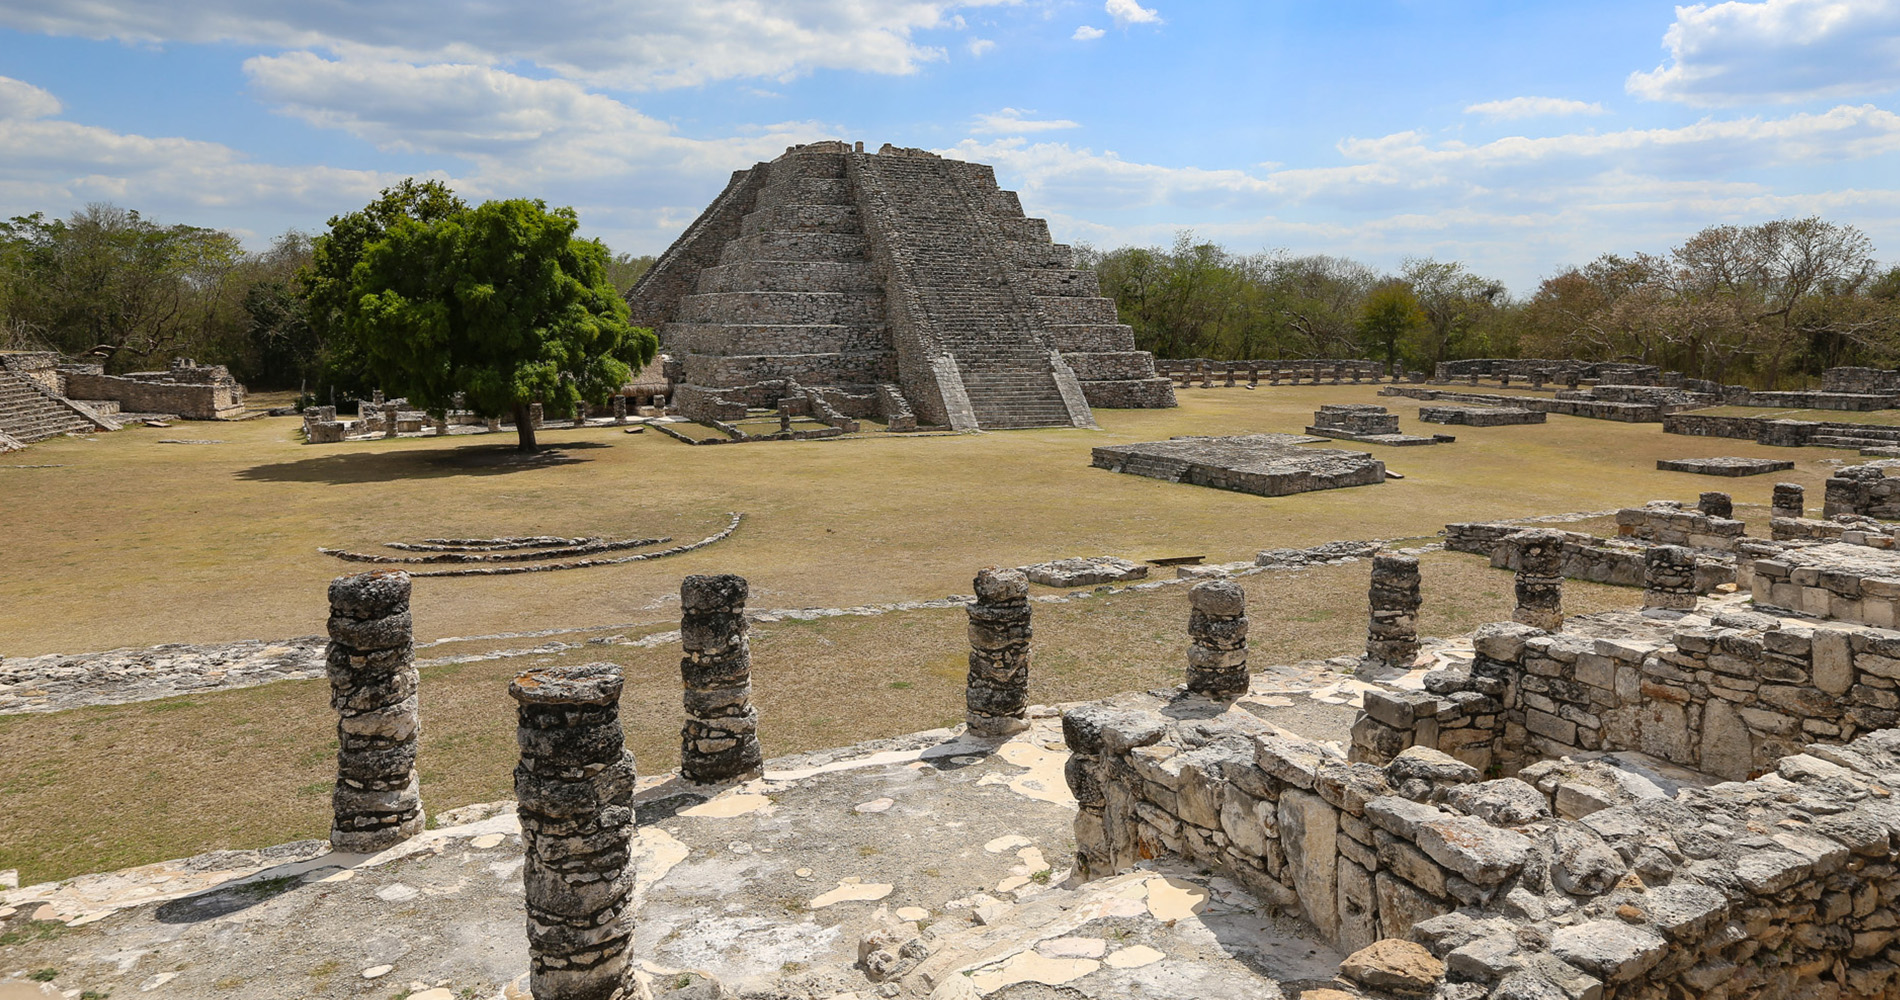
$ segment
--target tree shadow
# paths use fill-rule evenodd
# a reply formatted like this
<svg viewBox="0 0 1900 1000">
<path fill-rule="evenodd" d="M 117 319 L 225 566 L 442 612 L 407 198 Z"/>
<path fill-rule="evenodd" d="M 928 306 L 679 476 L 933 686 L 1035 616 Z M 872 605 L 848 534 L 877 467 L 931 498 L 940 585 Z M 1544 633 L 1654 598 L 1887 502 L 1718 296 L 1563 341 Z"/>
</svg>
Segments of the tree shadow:
<svg viewBox="0 0 1900 1000">
<path fill-rule="evenodd" d="M 545 445 L 535 453 L 521 453 L 512 445 L 472 445 L 449 450 L 421 449 L 332 453 L 298 461 L 258 465 L 235 473 L 237 479 L 255 482 L 294 482 L 339 485 L 412 479 L 499 475 L 583 463 L 592 459 L 569 453 L 612 447 L 606 442 L 567 442 L 556 445 Z"/>
</svg>

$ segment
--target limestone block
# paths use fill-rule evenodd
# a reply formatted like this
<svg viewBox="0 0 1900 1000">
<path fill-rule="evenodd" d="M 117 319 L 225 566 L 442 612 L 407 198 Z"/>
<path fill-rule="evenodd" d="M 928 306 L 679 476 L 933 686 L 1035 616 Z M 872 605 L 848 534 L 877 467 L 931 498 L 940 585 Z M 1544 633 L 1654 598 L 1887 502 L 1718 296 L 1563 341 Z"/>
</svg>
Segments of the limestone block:
<svg viewBox="0 0 1900 1000">
<path fill-rule="evenodd" d="M 1338 824 L 1334 810 L 1316 795 L 1304 790 L 1290 789 L 1281 796 L 1278 804 L 1279 840 L 1286 857 L 1287 878 L 1294 886 L 1308 920 L 1327 938 L 1335 938 L 1339 929 L 1337 850 Z"/>
</svg>

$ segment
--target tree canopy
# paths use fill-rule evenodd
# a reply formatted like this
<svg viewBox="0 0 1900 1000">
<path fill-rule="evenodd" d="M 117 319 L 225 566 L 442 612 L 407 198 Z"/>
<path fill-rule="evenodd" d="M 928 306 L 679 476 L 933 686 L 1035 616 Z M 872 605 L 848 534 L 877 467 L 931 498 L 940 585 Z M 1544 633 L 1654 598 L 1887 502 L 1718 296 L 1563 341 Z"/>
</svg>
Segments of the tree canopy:
<svg viewBox="0 0 1900 1000">
<path fill-rule="evenodd" d="M 656 355 L 657 339 L 650 330 L 629 326 L 627 308 L 606 272 L 611 255 L 603 244 L 573 237 L 579 223 L 571 208 L 548 210 L 541 200 L 493 201 L 426 220 L 405 216 L 392 219 L 382 237 L 367 243 L 352 273 L 344 321 L 385 388 L 440 413 L 459 392 L 469 408 L 486 417 L 512 412 L 524 452 L 536 449 L 527 405 L 538 401 L 560 413 L 607 398 Z"/>
</svg>

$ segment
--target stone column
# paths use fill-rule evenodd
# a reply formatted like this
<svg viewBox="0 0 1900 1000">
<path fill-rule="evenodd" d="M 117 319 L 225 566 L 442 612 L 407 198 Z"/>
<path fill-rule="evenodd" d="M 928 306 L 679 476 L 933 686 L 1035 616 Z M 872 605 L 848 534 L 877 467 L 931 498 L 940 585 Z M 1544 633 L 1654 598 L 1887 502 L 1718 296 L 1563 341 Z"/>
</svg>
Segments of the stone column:
<svg viewBox="0 0 1900 1000">
<path fill-rule="evenodd" d="M 1533 370 L 1530 375 L 1531 383 L 1532 388 L 1540 390 L 1544 388 L 1548 375 L 1547 371 L 1541 370 Z"/>
<path fill-rule="evenodd" d="M 1564 379 L 1566 388 L 1570 390 L 1576 390 L 1580 387 L 1581 379 L 1580 371 L 1574 369 L 1566 371 Z"/>
<path fill-rule="evenodd" d="M 757 736 L 758 715 L 750 703 L 750 658 L 744 609 L 748 594 L 747 580 L 734 574 L 687 576 L 682 583 L 682 640 L 685 652 L 681 665 L 687 720 L 682 730 L 681 773 L 686 780 L 701 783 L 741 780 L 762 774 L 762 752 Z"/>
<path fill-rule="evenodd" d="M 1479 377 L 1477 373 L 1473 372 L 1468 377 L 1468 385 L 1475 387 L 1479 385 Z"/>
<path fill-rule="evenodd" d="M 1516 607 L 1513 614 L 1513 620 L 1550 632 L 1560 631 L 1564 620 L 1561 607 L 1563 578 L 1561 574 L 1563 558 L 1562 536 L 1555 532 L 1546 530 L 1532 530 L 1513 533 L 1505 539 L 1516 547 L 1518 560 L 1515 582 Z"/>
<path fill-rule="evenodd" d="M 1370 610 L 1367 649 L 1367 657 L 1377 663 L 1400 669 L 1409 668 L 1419 655 L 1416 615 L 1421 604 L 1419 563 L 1415 556 L 1379 553 L 1372 560 L 1369 599 Z"/>
<path fill-rule="evenodd" d="M 777 405 L 777 413 L 779 421 L 779 433 L 789 434 L 792 430 L 792 402 L 788 399 L 780 399 Z"/>
<path fill-rule="evenodd" d="M 338 768 L 333 800 L 332 847 L 339 852 L 374 853 L 421 833 L 424 825 L 415 760 L 419 728 L 418 675 L 414 666 L 409 574 L 386 570 L 336 578 L 331 584 L 326 667 L 332 686 L 331 704 L 338 712 Z"/>
<path fill-rule="evenodd" d="M 1725 492 L 1715 491 L 1700 492 L 1698 503 L 1698 510 L 1709 517 L 1725 519 L 1733 519 L 1733 505 L 1731 495 Z"/>
<path fill-rule="evenodd" d="M 616 394 L 612 399 L 612 413 L 614 424 L 623 426 L 627 421 L 627 396 Z"/>
<path fill-rule="evenodd" d="M 1788 483 L 1776 483 L 1773 488 L 1771 506 L 1772 517 L 1783 518 L 1805 518 L 1805 500 L 1804 487 L 1798 484 Z"/>
<path fill-rule="evenodd" d="M 1077 801 L 1077 814 L 1074 824 L 1076 843 L 1076 871 L 1084 881 L 1113 873 L 1104 822 L 1106 797 L 1099 778 L 1100 758 L 1104 748 L 1103 726 L 1110 711 L 1097 703 L 1066 710 L 1062 717 L 1063 737 L 1071 755 L 1064 768 L 1066 782 Z"/>
<path fill-rule="evenodd" d="M 398 416 L 398 406 L 393 403 L 383 403 L 382 410 L 385 427 L 384 438 L 396 438 L 398 434 L 397 426 Z"/>
<path fill-rule="evenodd" d="M 1225 387 L 1235 387 L 1236 383 L 1236 369 L 1234 363 L 1230 362 L 1225 365 L 1225 379 L 1224 383 Z"/>
<path fill-rule="evenodd" d="M 1687 547 L 1671 545 L 1657 545 L 1646 550 L 1644 560 L 1644 608 L 1690 611 L 1697 607 L 1697 597 L 1695 588 L 1696 565 L 1693 551 Z"/>
<path fill-rule="evenodd" d="M 976 602 L 966 607 L 971 648 L 966 686 L 966 722 L 970 733 L 986 737 L 1004 737 L 1027 729 L 1027 708 L 1032 630 L 1027 577 L 1020 570 L 990 567 L 980 571 L 974 581 Z"/>
<path fill-rule="evenodd" d="M 631 895 L 635 880 L 631 840 L 634 829 L 632 798 L 636 778 L 634 757 L 625 747 L 618 706 L 624 682 L 619 665 L 592 662 L 584 665 L 536 668 L 518 675 L 508 688 L 518 707 L 518 744 L 523 750 L 514 777 L 525 860 L 523 872 L 530 958 L 530 991 L 535 1000 L 616 1000 L 632 995 L 630 951 L 634 929 Z"/>
<path fill-rule="evenodd" d="M 497 417 L 489 417 L 485 419 L 485 430 L 492 432 L 500 431 L 500 419 Z"/>
<path fill-rule="evenodd" d="M 1197 583 L 1189 592 L 1191 610 L 1189 624 L 1191 643 L 1188 654 L 1187 685 L 1191 692 L 1216 700 L 1231 700 L 1245 693 L 1249 686 L 1246 643 L 1249 623 L 1245 613 L 1245 593 L 1239 583 L 1224 578 Z"/>
<path fill-rule="evenodd" d="M 1500 381 L 1501 387 L 1509 387 L 1511 377 L 1508 370 L 1500 373 Z"/>
<path fill-rule="evenodd" d="M 372 402 L 379 407 L 383 405 L 385 398 L 383 391 L 379 389 L 375 389 L 372 394 Z"/>
<path fill-rule="evenodd" d="M 584 401 L 575 404 L 573 419 L 573 426 L 577 427 L 582 427 L 586 426 L 587 416 L 587 405 Z"/>
</svg>

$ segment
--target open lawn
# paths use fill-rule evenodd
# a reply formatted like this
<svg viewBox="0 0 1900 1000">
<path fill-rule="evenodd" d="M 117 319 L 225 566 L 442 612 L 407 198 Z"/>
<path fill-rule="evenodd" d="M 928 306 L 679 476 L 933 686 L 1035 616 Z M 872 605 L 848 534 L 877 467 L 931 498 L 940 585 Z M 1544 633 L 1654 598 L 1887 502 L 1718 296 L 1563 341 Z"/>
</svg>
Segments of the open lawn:
<svg viewBox="0 0 1900 1000">
<path fill-rule="evenodd" d="M 968 592 L 974 569 L 1076 555 L 1248 557 L 1260 548 L 1309 545 L 1340 538 L 1431 536 L 1449 521 L 1610 508 L 1659 497 L 1691 499 L 1703 488 L 1733 489 L 1740 503 L 1766 504 L 1772 477 L 1719 481 L 1655 470 L 1656 459 L 1733 454 L 1796 458 L 1797 470 L 1779 477 L 1818 489 L 1838 451 L 1777 449 L 1742 441 L 1661 434 L 1659 427 L 1552 415 L 1546 425 L 1455 429 L 1457 444 L 1407 448 L 1372 447 L 1404 481 L 1270 499 L 1106 472 L 1088 466 L 1091 446 L 1188 434 L 1299 432 L 1323 401 L 1388 404 L 1409 431 L 1448 429 L 1416 422 L 1417 400 L 1379 397 L 1371 386 L 1184 390 L 1179 410 L 1099 412 L 1102 432 L 1067 429 L 908 438 L 901 435 L 693 447 L 652 432 L 631 436 L 614 427 L 545 430 L 540 437 L 559 450 L 545 462 L 516 462 L 510 436 L 423 438 L 316 446 L 297 444 L 294 417 L 226 424 L 192 423 L 49 441 L 0 460 L 0 538 L 9 572 L 0 575 L 0 654 L 15 656 L 180 642 L 283 637 L 321 632 L 326 581 L 352 567 L 316 553 L 320 545 L 363 551 L 424 536 L 577 535 L 707 537 L 735 510 L 748 516 L 730 540 L 678 558 L 562 573 L 417 581 L 414 612 L 419 638 L 662 619 L 685 573 L 732 570 L 750 578 L 756 607 L 842 606 Z M 159 444 L 160 439 L 221 440 L 222 444 Z"/>
<path fill-rule="evenodd" d="M 512 437 L 424 439 L 308 447 L 295 443 L 292 418 L 147 429 L 48 442 L 0 460 L 6 574 L 0 576 L 0 651 L 10 656 L 321 632 L 327 580 L 355 568 L 317 554 L 319 544 L 362 550 L 422 536 L 712 534 L 735 509 L 749 516 L 732 539 L 674 559 L 552 574 L 416 581 L 414 612 L 419 639 L 629 622 L 628 638 L 673 627 L 681 575 L 726 570 L 750 578 L 755 608 L 842 606 L 966 593 L 976 567 L 1090 554 L 1248 558 L 1255 550 L 1353 538 L 1427 538 L 1449 521 L 1596 510 L 1716 488 L 1735 492 L 1743 518 L 1760 523 L 1773 480 L 1800 481 L 1816 492 L 1839 452 L 1662 434 L 1660 428 L 1553 415 L 1545 426 L 1454 428 L 1456 444 L 1401 449 L 1369 446 L 1406 480 L 1271 500 L 1090 469 L 1090 446 L 1192 433 L 1298 432 L 1321 402 L 1382 402 L 1418 430 L 1416 402 L 1350 387 L 1184 390 L 1178 411 L 1099 411 L 1104 431 L 1057 430 L 692 447 L 651 432 L 546 430 L 555 459 L 526 465 L 512 459 Z M 0 868 L 18 867 L 27 882 L 223 848 L 252 847 L 326 834 L 335 742 L 325 683 L 318 680 L 45 715 L 0 717 Z M 755 690 L 771 755 L 943 726 L 958 718 L 967 644 L 960 610 L 763 624 L 754 630 Z M 615 659 L 629 671 L 623 714 L 643 772 L 677 764 L 679 648 L 603 644 L 555 657 L 517 657 L 424 669 L 423 793 L 430 812 L 506 795 L 516 751 L 506 681 L 524 666 L 555 660 Z M 1186 594 L 1175 589 L 1037 607 L 1033 699 L 1050 703 L 1178 682 L 1184 664 Z M 1365 563 L 1247 577 L 1257 666 L 1356 652 L 1364 647 Z M 1426 558 L 1423 632 L 1450 636 L 1510 614 L 1510 577 L 1475 556 L 1440 554 Z M 1655 471 L 1656 459 L 1731 454 L 1796 458 L 1795 472 L 1736 481 Z M 1636 604 L 1636 591 L 1574 583 L 1565 590 L 1570 613 Z M 435 658 L 478 647 L 453 643 L 426 651 Z M 159 444 L 160 439 L 220 440 L 221 444 Z"/>
</svg>

